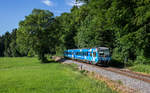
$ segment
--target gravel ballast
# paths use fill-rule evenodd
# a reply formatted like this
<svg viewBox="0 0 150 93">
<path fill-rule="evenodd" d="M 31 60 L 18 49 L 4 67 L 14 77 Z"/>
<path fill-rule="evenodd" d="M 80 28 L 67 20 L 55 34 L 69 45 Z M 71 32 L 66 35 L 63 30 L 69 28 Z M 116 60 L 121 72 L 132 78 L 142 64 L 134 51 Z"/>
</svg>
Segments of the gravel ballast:
<svg viewBox="0 0 150 93">
<path fill-rule="evenodd" d="M 70 60 L 65 60 L 64 63 L 72 63 L 77 64 L 80 68 L 82 65 L 82 69 L 92 72 L 96 72 L 95 73 L 107 78 L 114 81 L 121 81 L 123 85 L 127 86 L 128 87 L 136 90 L 141 93 L 150 93 L 150 83 L 149 83 L 136 79 L 122 75 L 121 75 L 117 73 L 105 70 L 99 67 L 100 68 L 95 67 L 91 65 L 91 66 L 84 63 L 74 62 L 76 61 Z"/>
</svg>

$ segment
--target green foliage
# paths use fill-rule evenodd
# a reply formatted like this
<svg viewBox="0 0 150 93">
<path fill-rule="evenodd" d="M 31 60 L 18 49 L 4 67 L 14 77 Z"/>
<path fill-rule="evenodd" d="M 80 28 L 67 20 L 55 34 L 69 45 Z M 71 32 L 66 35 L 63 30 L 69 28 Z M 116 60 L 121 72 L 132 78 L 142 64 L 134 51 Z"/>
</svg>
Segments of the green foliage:
<svg viewBox="0 0 150 93">
<path fill-rule="evenodd" d="M 133 64 L 135 65 L 128 68 L 132 70 L 133 70 L 133 71 L 145 73 L 150 74 L 150 65 L 145 64 L 141 64 L 137 63 L 139 64 Z"/>
<path fill-rule="evenodd" d="M 150 17 L 150 4 L 148 0 L 75 0 L 78 2 L 84 2 L 83 6 L 77 7 L 79 6 L 73 6 L 70 13 L 62 13 L 61 16 L 55 17 L 53 15 L 50 11 L 37 9 L 34 9 L 30 15 L 26 16 L 24 20 L 19 23 L 19 27 L 17 31 L 17 35 L 15 38 L 15 34 L 7 32 L 5 35 L 0 37 L 0 50 L 3 52 L 0 52 L 0 56 L 16 56 L 20 55 L 25 56 L 23 55 L 33 56 L 37 54 L 41 60 L 46 60 L 45 54 L 58 55 L 63 55 L 63 51 L 67 49 L 99 47 L 100 46 L 105 47 L 109 47 L 111 50 L 113 59 L 123 62 L 129 62 L 147 63 L 148 58 L 150 58 L 150 21 L 149 23 Z"/>
<path fill-rule="evenodd" d="M 103 82 L 94 80 L 86 76 L 85 76 L 78 71 L 77 70 L 73 70 L 73 67 L 68 66 L 68 65 L 56 63 L 46 64 L 40 64 L 38 59 L 36 58 L 26 58 L 28 57 L 20 58 L 8 58 L 4 57 L 6 58 L 0 58 L 0 93 L 40 93 L 42 92 L 47 93 L 51 92 L 49 93 L 117 93 L 111 89 Z"/>
<path fill-rule="evenodd" d="M 5 47 L 4 48 L 5 52 L 4 50 L 4 55 L 8 57 L 9 56 L 11 56 L 11 52 L 10 45 L 9 45 L 11 42 L 11 34 L 8 32 L 6 32 L 4 39 L 4 45 Z"/>
<path fill-rule="evenodd" d="M 0 36 L 0 57 L 4 56 L 4 36 Z"/>
<path fill-rule="evenodd" d="M 32 49 L 30 49 L 27 56 L 30 57 L 34 57 L 35 55 L 35 51 Z"/>
<path fill-rule="evenodd" d="M 18 45 L 20 45 L 20 49 L 25 49 L 28 55 L 30 56 L 32 51 L 34 50 L 38 55 L 40 60 L 43 62 L 47 61 L 45 54 L 53 51 L 53 47 L 54 49 L 57 42 L 56 41 L 56 36 L 54 30 L 55 25 L 53 24 L 55 20 L 54 21 L 53 15 L 54 14 L 47 10 L 34 9 L 30 15 L 25 17 L 25 20 L 20 22 L 17 37 L 18 35 Z M 20 43 L 21 42 L 23 43 Z"/>
<path fill-rule="evenodd" d="M 0 38 L 0 56 L 14 57 L 21 56 L 20 51 L 19 53 L 18 47 L 16 43 L 16 37 L 17 39 L 16 35 L 17 29 L 13 29 L 11 33 L 7 32 L 1 37 Z"/>
</svg>

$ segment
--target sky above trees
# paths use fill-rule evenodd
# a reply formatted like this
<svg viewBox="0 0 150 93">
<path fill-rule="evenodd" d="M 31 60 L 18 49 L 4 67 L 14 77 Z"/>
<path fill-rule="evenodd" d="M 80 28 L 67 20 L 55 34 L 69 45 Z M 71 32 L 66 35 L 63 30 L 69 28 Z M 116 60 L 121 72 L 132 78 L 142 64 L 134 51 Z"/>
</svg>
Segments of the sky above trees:
<svg viewBox="0 0 150 93">
<path fill-rule="evenodd" d="M 31 13 L 31 12 L 34 8 L 45 9 L 50 11 L 54 13 L 55 16 L 59 16 L 61 13 L 66 12 L 70 12 L 70 10 L 75 3 L 75 0 L 1 0 L 0 3 L 0 35 L 4 34 L 7 31 L 13 31 L 11 30 L 18 27 L 18 24 L 20 20 L 24 20 L 24 17 Z"/>
</svg>

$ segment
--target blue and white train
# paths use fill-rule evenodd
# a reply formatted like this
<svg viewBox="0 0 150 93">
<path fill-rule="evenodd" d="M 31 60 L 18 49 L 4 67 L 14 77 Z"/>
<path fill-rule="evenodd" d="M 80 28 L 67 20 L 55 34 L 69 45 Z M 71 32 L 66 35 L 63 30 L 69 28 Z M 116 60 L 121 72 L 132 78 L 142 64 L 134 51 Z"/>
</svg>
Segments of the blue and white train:
<svg viewBox="0 0 150 93">
<path fill-rule="evenodd" d="M 109 48 L 105 47 L 97 47 L 99 48 L 95 48 L 83 49 L 72 49 L 64 51 L 64 57 L 70 58 L 73 59 L 80 60 L 84 62 L 86 62 L 92 64 L 108 64 L 110 62 L 111 58 Z"/>
</svg>

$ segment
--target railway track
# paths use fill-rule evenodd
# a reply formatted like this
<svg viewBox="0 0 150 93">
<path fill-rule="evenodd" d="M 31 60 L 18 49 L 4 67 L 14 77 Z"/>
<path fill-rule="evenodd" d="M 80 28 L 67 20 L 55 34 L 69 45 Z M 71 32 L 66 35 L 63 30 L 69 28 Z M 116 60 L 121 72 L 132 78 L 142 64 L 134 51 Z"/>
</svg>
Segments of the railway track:
<svg viewBox="0 0 150 93">
<path fill-rule="evenodd" d="M 104 67 L 97 65 L 93 65 L 82 62 L 74 60 L 73 61 L 85 64 L 91 66 L 102 69 L 116 73 L 126 76 L 132 78 L 137 79 L 143 81 L 147 83 L 150 83 L 150 75 L 141 74 L 136 72 L 130 71 L 131 70 L 122 69 L 111 67 Z"/>
<path fill-rule="evenodd" d="M 150 83 L 150 76 L 148 75 L 141 74 L 128 70 L 120 69 L 109 67 L 108 68 L 100 67 L 103 68 L 105 70 L 110 71 L 123 75 L 133 78 L 144 81 L 148 83 Z"/>
</svg>

